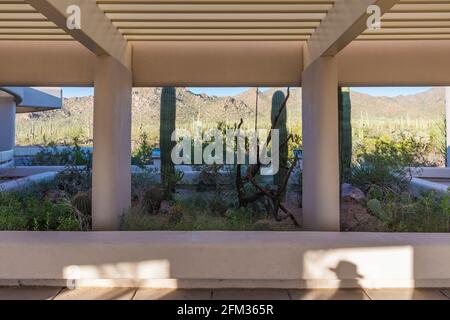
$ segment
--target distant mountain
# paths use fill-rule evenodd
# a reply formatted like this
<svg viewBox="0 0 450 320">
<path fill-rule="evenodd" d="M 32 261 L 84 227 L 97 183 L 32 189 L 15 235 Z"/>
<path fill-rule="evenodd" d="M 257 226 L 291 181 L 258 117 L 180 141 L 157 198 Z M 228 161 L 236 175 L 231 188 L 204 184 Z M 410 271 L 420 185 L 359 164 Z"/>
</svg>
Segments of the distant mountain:
<svg viewBox="0 0 450 320">
<path fill-rule="evenodd" d="M 444 88 L 433 88 L 425 92 L 412 95 L 402 95 L 394 97 L 376 97 L 352 91 L 351 94 L 353 117 L 358 119 L 362 116 L 370 121 L 370 119 L 391 118 L 398 118 L 423 119 L 433 119 L 444 116 L 445 108 L 445 92 Z"/>
<path fill-rule="evenodd" d="M 353 91 L 351 93 L 353 119 L 363 118 L 368 121 L 375 119 L 386 119 L 401 118 L 430 120 L 443 116 L 445 108 L 444 88 L 434 88 L 425 92 L 411 95 L 392 97 L 377 97 Z M 194 120 L 200 120 L 211 125 L 221 121 L 226 121 L 231 124 L 237 122 L 243 117 L 246 126 L 251 127 L 255 119 L 256 89 L 252 88 L 238 95 L 231 97 L 219 97 L 193 93 L 185 88 L 177 88 L 177 120 L 180 125 L 188 126 Z M 64 99 L 64 104 L 62 110 L 17 115 L 17 129 L 19 134 L 28 135 L 30 130 L 35 131 L 39 127 L 42 132 L 48 130 L 52 133 L 62 130 L 68 131 L 83 128 L 90 131 L 93 115 L 93 96 Z M 161 88 L 135 88 L 133 92 L 133 128 L 149 128 L 155 130 L 159 124 L 159 109 Z M 293 87 L 287 108 L 288 112 L 288 126 L 291 127 L 301 123 L 301 89 Z M 266 125 L 270 122 L 271 106 L 271 99 L 274 92 L 280 89 L 272 88 L 259 93 L 258 120 L 261 125 Z M 32 122 L 33 129 L 29 129 Z"/>
</svg>

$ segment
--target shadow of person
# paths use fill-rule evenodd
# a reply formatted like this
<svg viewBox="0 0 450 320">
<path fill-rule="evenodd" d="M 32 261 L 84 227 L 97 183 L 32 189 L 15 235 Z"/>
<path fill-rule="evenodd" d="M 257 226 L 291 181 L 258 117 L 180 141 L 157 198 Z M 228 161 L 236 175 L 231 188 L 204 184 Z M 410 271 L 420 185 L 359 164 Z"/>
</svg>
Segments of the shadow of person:
<svg viewBox="0 0 450 320">
<path fill-rule="evenodd" d="M 358 267 L 354 263 L 347 261 L 340 261 L 335 268 L 328 268 L 336 274 L 336 277 L 339 281 L 339 288 L 330 299 L 333 300 L 359 300 L 368 299 L 368 297 L 365 293 L 360 283 L 360 279 L 364 278 L 358 271 Z"/>
</svg>

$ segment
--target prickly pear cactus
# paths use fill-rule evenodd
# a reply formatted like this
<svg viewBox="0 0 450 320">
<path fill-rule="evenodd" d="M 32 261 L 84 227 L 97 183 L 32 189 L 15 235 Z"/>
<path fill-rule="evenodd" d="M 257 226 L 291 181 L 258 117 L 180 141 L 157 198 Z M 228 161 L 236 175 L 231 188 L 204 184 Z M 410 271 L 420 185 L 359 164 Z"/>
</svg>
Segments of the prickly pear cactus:
<svg viewBox="0 0 450 320">
<path fill-rule="evenodd" d="M 381 214 L 381 210 L 382 210 L 381 206 L 381 202 L 377 199 L 372 199 L 367 202 L 367 207 L 368 209 L 373 215 L 378 216 Z"/>
</svg>

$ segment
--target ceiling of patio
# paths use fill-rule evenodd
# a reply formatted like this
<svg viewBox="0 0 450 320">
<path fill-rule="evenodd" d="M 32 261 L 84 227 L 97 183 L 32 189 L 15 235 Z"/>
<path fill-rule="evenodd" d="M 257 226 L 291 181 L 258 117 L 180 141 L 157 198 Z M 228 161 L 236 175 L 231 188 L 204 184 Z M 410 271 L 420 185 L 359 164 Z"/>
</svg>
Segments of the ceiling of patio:
<svg viewBox="0 0 450 320">
<path fill-rule="evenodd" d="M 382 20 L 381 30 L 375 31 L 366 31 L 357 39 L 361 40 L 427 40 L 450 39 L 450 0 L 402 0 L 389 11 L 383 15 Z"/>
<path fill-rule="evenodd" d="M 72 40 L 71 36 L 66 34 L 63 30 L 58 28 L 54 23 L 48 21 L 46 17 L 36 11 L 33 7 L 29 5 L 23 0 L 2 0 L 0 4 L 0 40 Z"/>
<path fill-rule="evenodd" d="M 237 0 L 225 1 L 203 0 L 182 1 L 178 0 L 158 1 L 152 0 L 128 1 L 119 1 L 97 0 L 98 6 L 128 40 L 142 41 L 151 40 L 307 40 L 333 5 L 334 0 L 285 0 L 281 1 L 271 0 Z"/>
<path fill-rule="evenodd" d="M 307 41 L 332 6 L 335 0 L 170 0 L 135 0 L 131 1 L 117 0 L 96 0 L 98 5 L 128 41 L 152 41 L 171 40 L 178 41 L 201 40 L 274 40 Z M 366 31 L 356 40 L 397 40 L 450 39 L 450 0 L 402 0 L 382 18 L 382 29 L 378 31 Z M 0 4 L 0 40 L 72 40 L 72 37 L 56 26 L 23 0 L 2 0 Z"/>
<path fill-rule="evenodd" d="M 118 29 L 129 40 L 270 40 L 307 40 L 333 5 L 336 0 L 230 0 L 226 1 L 204 0 L 169 0 L 165 1 L 147 0 L 128 1 L 118 0 L 96 0 L 99 6 Z M 357 40 L 444 39 L 450 39 L 450 0 L 402 0 L 383 16 L 381 31 L 366 31 Z"/>
</svg>

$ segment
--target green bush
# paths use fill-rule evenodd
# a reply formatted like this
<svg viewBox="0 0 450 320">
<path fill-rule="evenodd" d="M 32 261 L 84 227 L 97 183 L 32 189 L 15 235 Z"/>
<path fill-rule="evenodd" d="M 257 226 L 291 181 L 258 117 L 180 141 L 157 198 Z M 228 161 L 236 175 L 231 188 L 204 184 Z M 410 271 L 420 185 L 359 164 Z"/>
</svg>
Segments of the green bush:
<svg viewBox="0 0 450 320">
<path fill-rule="evenodd" d="M 268 218 L 267 216 L 250 208 L 237 208 L 234 195 L 223 192 L 220 196 L 216 194 L 211 195 L 201 194 L 195 194 L 182 198 L 176 197 L 172 202 L 170 212 L 166 214 L 153 215 L 147 214 L 142 210 L 138 208 L 133 208 L 122 217 L 122 230 L 170 230 L 187 231 L 216 230 L 273 230 L 273 226 L 267 225 L 261 226 L 260 219 Z"/>
<path fill-rule="evenodd" d="M 48 188 L 52 188 L 63 191 L 71 196 L 73 196 L 80 192 L 85 192 L 91 189 L 92 183 L 92 172 L 89 166 L 81 169 L 77 167 L 67 167 L 66 169 L 57 174 L 53 182 L 43 185 Z"/>
<path fill-rule="evenodd" d="M 83 216 L 72 207 L 69 201 L 61 199 L 54 203 L 48 200 L 42 199 L 28 191 L 18 193 L 0 193 L 0 230 L 17 230 L 40 231 L 58 230 L 61 231 L 80 231 L 88 229 L 88 217 Z"/>
<path fill-rule="evenodd" d="M 428 192 L 423 194 L 420 199 L 413 198 L 410 194 L 406 193 L 389 198 L 384 203 L 380 217 L 392 232 L 450 232 L 450 195 L 437 196 L 434 192 Z"/>
<path fill-rule="evenodd" d="M 138 143 L 138 147 L 133 151 L 131 161 L 132 165 L 135 165 L 141 167 L 139 168 L 144 168 L 145 166 L 153 164 L 152 155 L 154 149 L 150 144 L 148 139 L 148 135 L 145 133 L 141 133 Z"/>
<path fill-rule="evenodd" d="M 407 190 L 408 185 L 410 181 L 410 175 L 407 168 L 428 165 L 424 156 L 429 148 L 429 144 L 416 136 L 404 133 L 396 137 L 381 136 L 356 151 L 356 159 L 352 167 L 352 183 L 360 188 L 371 197 L 379 199 L 383 199 L 389 194 L 398 194 Z"/>
<path fill-rule="evenodd" d="M 79 138 L 74 138 L 71 144 L 66 144 L 64 149 L 58 149 L 58 147 L 55 143 L 51 142 L 47 145 L 41 148 L 41 150 L 34 157 L 31 162 L 31 165 L 40 166 L 87 166 L 92 167 L 92 152 L 82 149 Z"/>
</svg>

